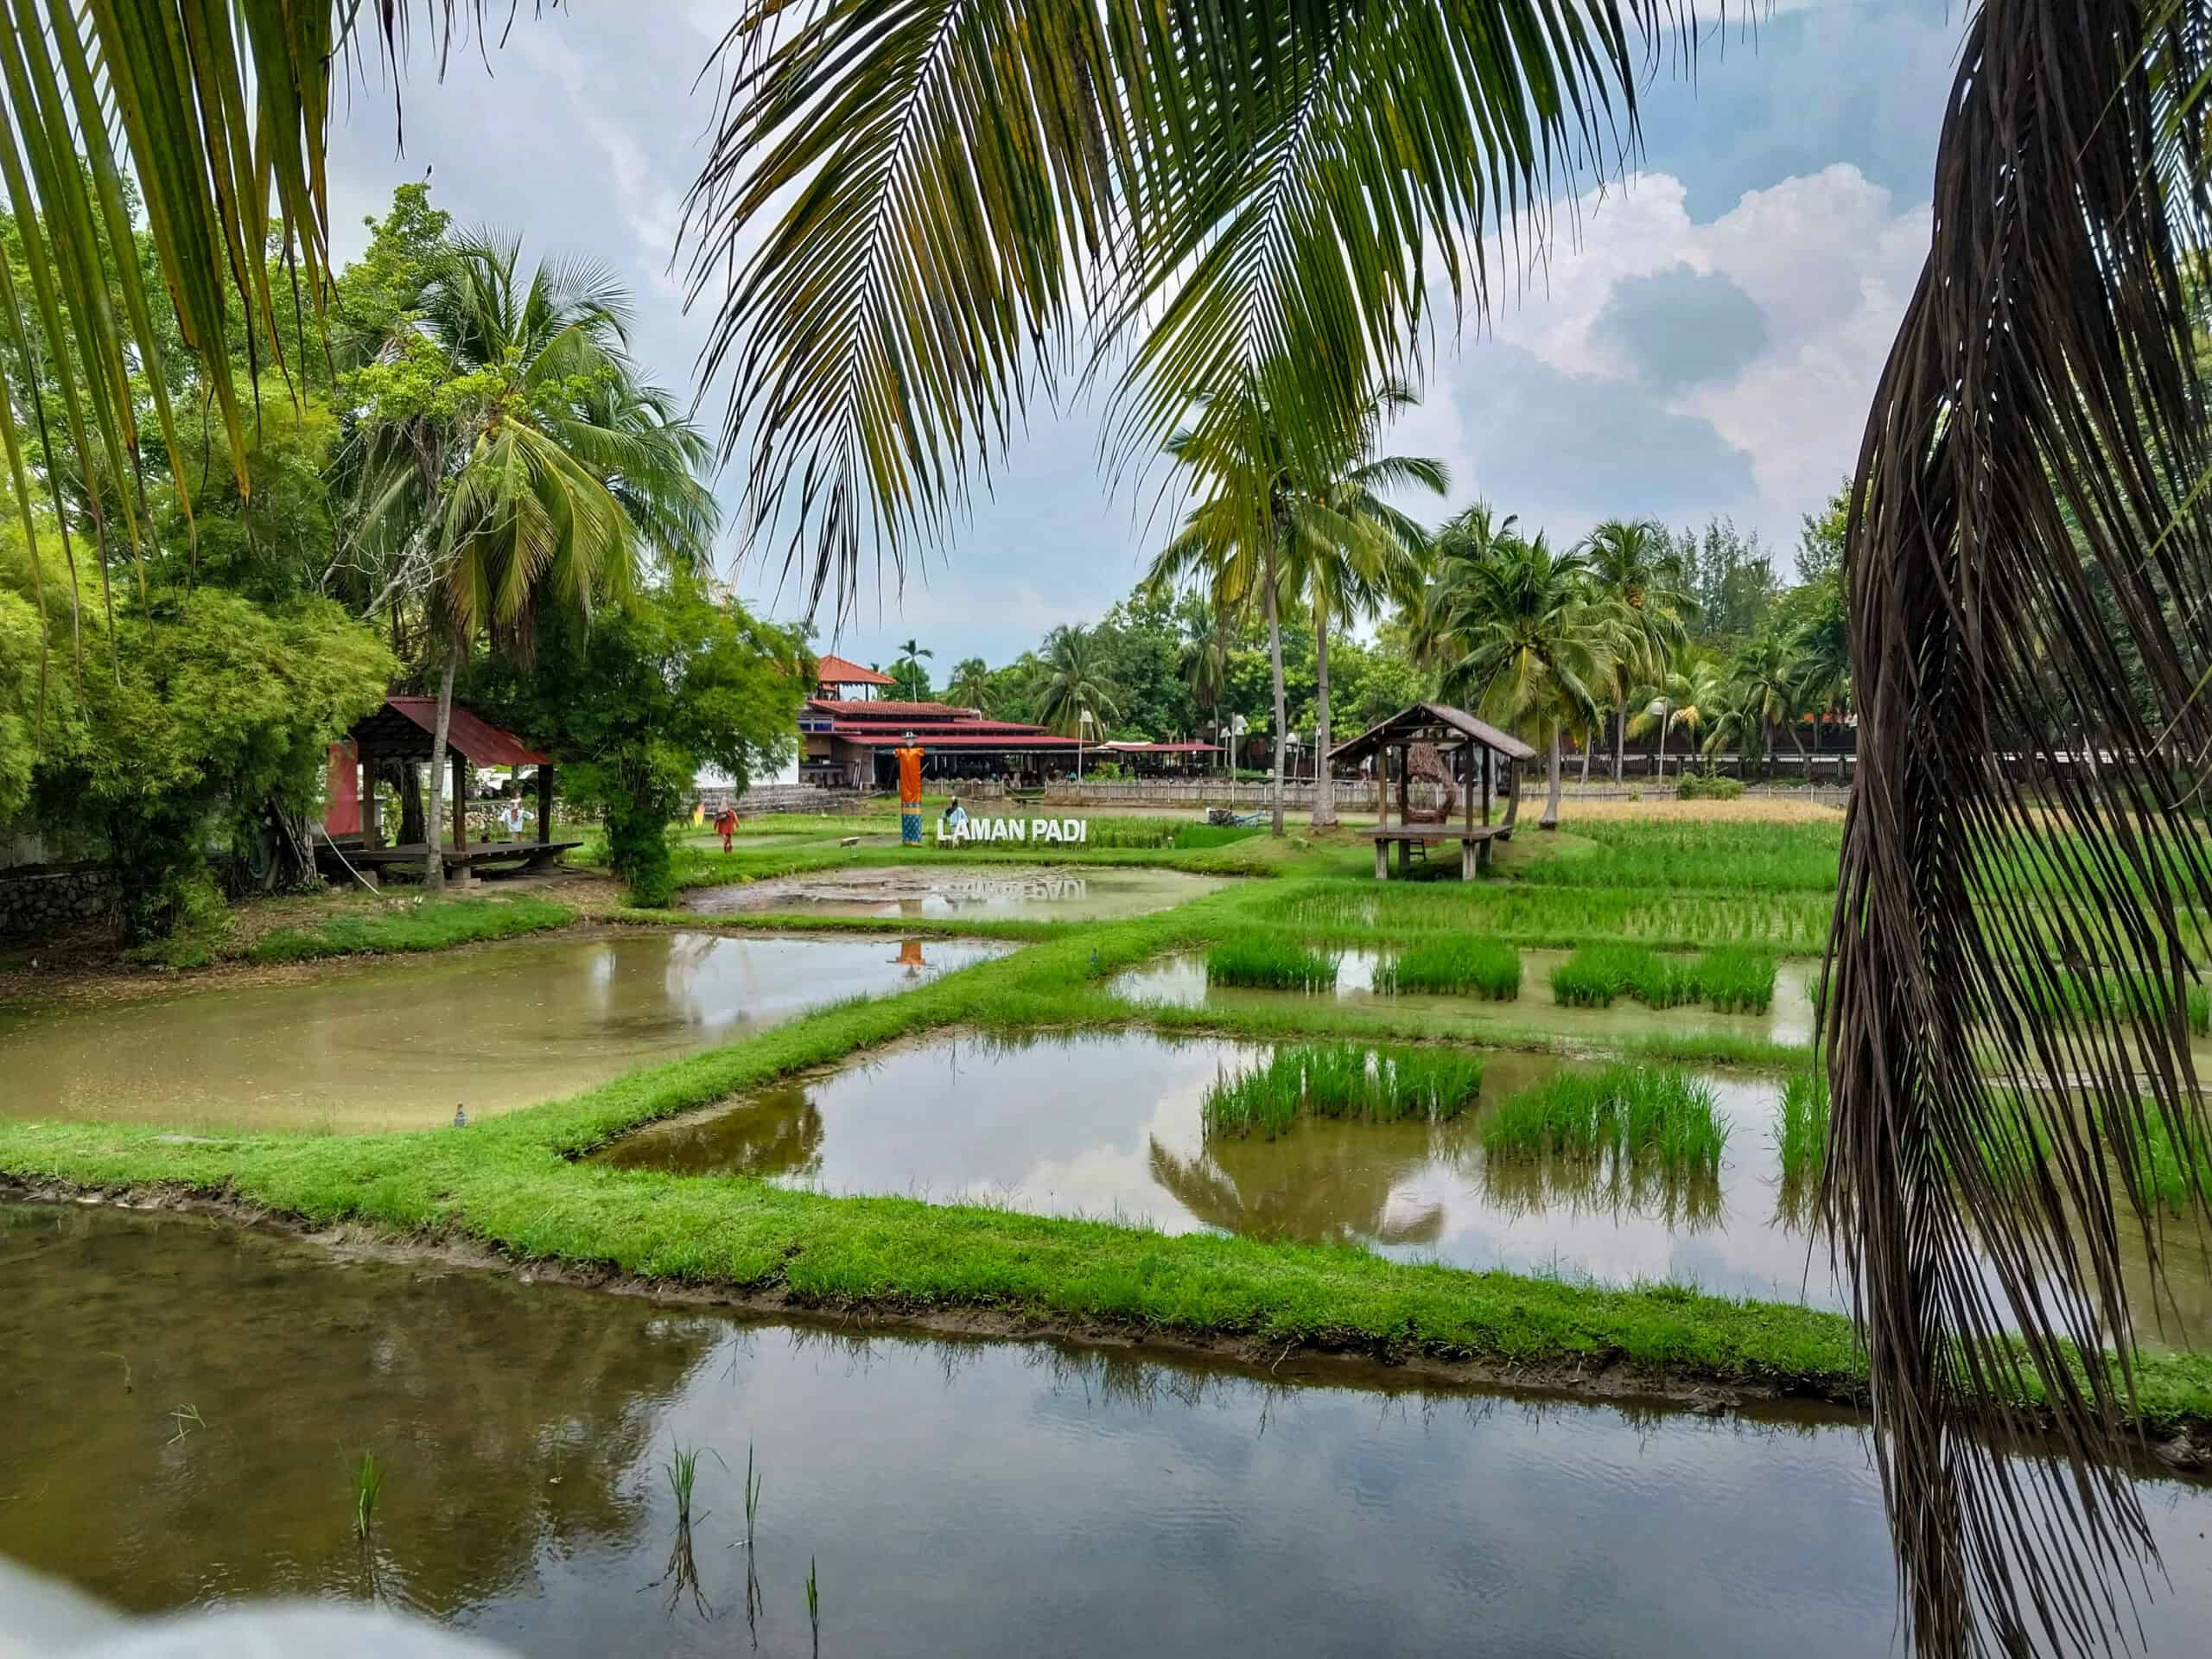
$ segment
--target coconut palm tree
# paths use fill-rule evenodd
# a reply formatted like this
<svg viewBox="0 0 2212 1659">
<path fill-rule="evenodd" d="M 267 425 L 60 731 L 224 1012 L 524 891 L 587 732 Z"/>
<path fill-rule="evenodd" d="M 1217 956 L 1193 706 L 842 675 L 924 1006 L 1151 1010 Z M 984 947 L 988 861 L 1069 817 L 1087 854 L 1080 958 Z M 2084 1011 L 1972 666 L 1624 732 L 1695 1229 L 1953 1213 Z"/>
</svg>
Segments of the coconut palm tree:
<svg viewBox="0 0 2212 1659">
<path fill-rule="evenodd" d="M 957 707 L 969 708 L 988 715 L 989 703 L 993 699 L 992 675 L 984 659 L 976 657 L 963 659 L 956 664 L 944 694 L 946 701 Z"/>
<path fill-rule="evenodd" d="M 1223 734 L 1221 705 L 1227 689 L 1230 659 L 1226 616 L 1210 606 L 1191 621 L 1189 630 L 1178 649 L 1178 671 L 1196 706 L 1211 709 L 1214 741 L 1219 745 Z"/>
<path fill-rule="evenodd" d="M 1688 639 L 1688 619 L 1696 607 L 1682 587 L 1683 569 L 1665 530 L 1656 521 L 1611 519 L 1598 524 L 1586 539 L 1582 548 L 1592 590 L 1617 601 L 1623 625 L 1613 644 L 1611 672 L 1606 677 L 1613 723 L 1613 781 L 1622 782 L 1630 696 L 1638 680 L 1662 672 L 1669 654 Z M 1586 779 L 1589 747 L 1585 745 Z"/>
<path fill-rule="evenodd" d="M 1442 659 L 1443 693 L 1547 747 L 1548 795 L 1539 828 L 1555 830 L 1561 801 L 1561 737 L 1578 725 L 1593 727 L 1599 715 L 1598 693 L 1612 668 L 1611 645 L 1621 625 L 1613 601 L 1591 594 L 1584 556 L 1578 550 L 1555 554 L 1541 532 L 1529 538 L 1497 534 L 1487 509 L 1475 508 L 1446 523 L 1434 537 L 1438 573 L 1431 596 L 1431 638 Z"/>
<path fill-rule="evenodd" d="M 1640 690 L 1643 707 L 1628 721 L 1629 734 L 1640 736 L 1656 730 L 1658 735 L 1656 779 L 1662 781 L 1669 734 L 1678 727 L 1686 732 L 1693 744 L 1704 721 L 1700 698 L 1706 694 L 1700 677 L 1708 666 L 1684 649 L 1677 652 L 1657 677 Z"/>
<path fill-rule="evenodd" d="M 442 800 L 454 671 L 474 638 L 487 635 L 493 647 L 528 654 L 541 606 L 561 604 L 584 616 L 631 592 L 642 569 L 657 563 L 697 568 L 708 552 L 719 511 L 702 478 L 712 452 L 664 391 L 643 383 L 626 353 L 627 298 L 609 275 L 588 265 L 543 262 L 524 276 L 518 240 L 480 232 L 455 238 L 442 250 L 415 309 L 357 381 L 355 541 L 397 548 L 400 581 L 410 575 L 443 643 L 426 810 L 425 883 L 442 886 Z"/>
<path fill-rule="evenodd" d="M 1050 732 L 1077 738 L 1077 777 L 1082 776 L 1083 753 L 1081 745 L 1089 733 L 1117 716 L 1121 692 L 1105 676 L 1098 631 L 1078 625 L 1061 625 L 1047 634 L 1036 672 L 1035 687 L 1039 720 Z"/>
<path fill-rule="evenodd" d="M 911 638 L 900 645 L 892 673 L 899 679 L 901 694 L 912 702 L 927 700 L 930 690 L 926 671 L 922 668 L 922 658 L 933 658 L 933 651 L 919 646 L 917 639 Z"/>
<path fill-rule="evenodd" d="M 2087 1091 L 2082 1120 L 2123 1152 L 2158 1119 L 2201 1145 L 2208 1130 L 2184 1036 L 2149 1019 L 2075 1033 L 2075 1065 L 2043 1066 L 2057 1032 L 2037 990 L 2041 942 L 2055 933 L 2107 941 L 2107 966 L 2162 972 L 2187 956 L 2186 919 L 2212 902 L 2193 758 L 2212 750 L 2212 566 L 2204 382 L 2191 296 L 2212 233 L 2202 122 L 2212 0 L 1983 0 L 1970 10 L 1945 94 L 1924 278 L 1914 289 L 1871 411 L 1846 564 L 1862 800 L 1894 810 L 1853 810 L 1828 1002 L 1834 1103 L 1826 1214 L 1867 1342 L 1878 1464 L 1902 1562 L 1908 1633 L 1923 1649 L 2088 1644 L 2101 1609 L 2091 1569 L 2149 1551 L 2139 1501 L 2125 1475 L 2124 1411 L 2135 1372 L 2101 1356 L 2134 1332 L 2120 1272 L 2116 1215 L 2143 1202 L 2130 1161 L 2031 1151 L 2035 1178 L 1998 1185 L 1977 1138 L 2011 1107 L 1968 1060 L 1981 1029 L 2003 1027 L 2039 1068 L 2116 1081 Z M 723 284 L 706 359 L 733 388 L 725 452 L 747 454 L 757 523 L 788 507 L 816 599 L 849 592 L 872 542 L 894 558 L 955 523 L 1040 381 L 1072 365 L 1123 364 L 1110 429 L 1126 457 L 1150 449 L 1214 389 L 1255 380 L 1294 448 L 1339 429 L 1349 411 L 1423 346 L 1430 296 L 1490 291 L 1470 252 L 1633 149 L 1646 54 L 1697 20 L 1650 0 L 1315 0 L 1135 8 L 1062 0 L 923 0 L 795 9 L 786 0 L 733 0 L 726 98 L 691 204 L 697 287 Z M 405 57 L 416 9 L 22 3 L 3 23 L 5 184 L 83 469 L 121 485 L 132 412 L 118 389 L 129 353 L 153 360 L 150 285 L 124 278 L 113 303 L 88 282 L 100 236 L 120 242 L 125 175 L 138 181 L 182 335 L 245 486 L 244 379 L 306 314 L 246 254 L 274 241 L 308 296 L 329 274 L 327 144 L 338 64 Z M 1979 869 L 2017 842 L 2069 833 L 2092 854 L 2031 915 L 1972 905 Z M 2047 1400 L 2073 1459 L 2024 1472 L 2000 1461 L 2015 1399 Z M 2113 757 L 2094 795 L 2074 793 L 2064 747 L 2093 728 Z M 440 57 L 455 28 L 482 27 L 484 3 L 427 6 Z M 242 376 L 222 345 L 238 318 L 249 343 Z M 145 50 L 145 31 L 197 42 L 188 53 Z M 2056 782 L 2021 791 L 1993 758 Z"/>
<path fill-rule="evenodd" d="M 1804 706 L 1804 666 L 1794 633 L 1771 629 L 1741 646 L 1729 667 L 1735 705 L 1739 713 L 1734 729 L 1755 732 L 1762 753 L 1771 756 L 1776 729 L 1786 731 L 1802 759 L 1806 752 L 1796 726 Z"/>
<path fill-rule="evenodd" d="M 1344 446 L 1341 463 L 1324 470 L 1294 520 L 1296 529 L 1288 561 L 1292 581 L 1300 588 L 1314 619 L 1316 636 L 1315 789 L 1311 823 L 1319 828 L 1337 823 L 1328 758 L 1332 746 L 1329 641 L 1331 627 L 1371 614 L 1387 602 L 1403 601 L 1421 591 L 1429 539 L 1419 524 L 1383 499 L 1389 493 L 1417 488 L 1441 496 L 1449 489 L 1449 472 L 1440 460 L 1375 454 L 1382 423 L 1416 402 L 1408 390 L 1394 384 L 1378 390 Z"/>
</svg>

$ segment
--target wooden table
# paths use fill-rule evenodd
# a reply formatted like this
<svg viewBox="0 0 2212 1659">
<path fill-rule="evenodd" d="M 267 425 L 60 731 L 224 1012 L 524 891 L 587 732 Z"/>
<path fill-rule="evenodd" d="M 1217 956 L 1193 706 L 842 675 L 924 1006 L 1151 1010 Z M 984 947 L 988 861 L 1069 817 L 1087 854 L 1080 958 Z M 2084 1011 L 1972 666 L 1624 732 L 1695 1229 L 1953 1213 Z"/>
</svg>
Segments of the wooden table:
<svg viewBox="0 0 2212 1659">
<path fill-rule="evenodd" d="M 1461 880 L 1472 880 L 1492 862 L 1491 842 L 1510 839 L 1511 825 L 1482 825 L 1457 828 L 1440 825 L 1382 828 L 1370 832 L 1375 847 L 1376 880 L 1389 880 L 1389 850 L 1394 843 L 1398 849 L 1400 874 L 1409 874 L 1414 847 L 1420 846 L 1425 857 L 1427 848 L 1456 840 L 1462 847 Z"/>
</svg>

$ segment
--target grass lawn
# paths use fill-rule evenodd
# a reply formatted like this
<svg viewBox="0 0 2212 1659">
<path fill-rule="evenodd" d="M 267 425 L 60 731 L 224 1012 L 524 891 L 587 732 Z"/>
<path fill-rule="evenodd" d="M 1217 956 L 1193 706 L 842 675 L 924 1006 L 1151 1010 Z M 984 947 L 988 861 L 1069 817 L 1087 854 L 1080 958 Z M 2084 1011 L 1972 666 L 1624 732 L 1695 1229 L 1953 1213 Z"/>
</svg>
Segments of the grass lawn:
<svg viewBox="0 0 2212 1659">
<path fill-rule="evenodd" d="M 460 1130 L 368 1135 L 252 1135 L 182 1141 L 109 1124 L 0 1122 L 0 1174 L 25 1184 L 196 1192 L 323 1224 L 350 1222 L 404 1236 L 462 1236 L 519 1257 L 707 1285 L 856 1315 L 968 1313 L 1059 1330 L 1112 1329 L 1592 1373 L 1623 1364 L 1653 1380 L 1719 1382 L 1844 1400 L 1858 1395 L 1865 1369 L 1847 1319 L 1805 1307 L 1716 1297 L 1672 1286 L 1614 1288 L 1395 1261 L 1362 1250 L 1148 1229 L 891 1197 L 836 1197 L 727 1177 L 690 1177 L 575 1161 L 625 1131 L 916 1033 L 952 1027 L 1019 1030 L 1141 1025 L 1307 1044 L 1306 1070 L 1333 1065 L 1332 1039 L 1414 1045 L 1390 1077 L 1346 1074 L 1338 1091 L 1355 1114 L 1454 1110 L 1478 1085 L 1479 1051 L 1435 1046 L 1444 1022 L 1383 999 L 1355 1007 L 1294 1000 L 1258 1010 L 1131 1006 L 1108 989 L 1111 976 L 1160 956 L 1243 943 L 1249 964 L 1281 963 L 1290 947 L 1422 945 L 1470 928 L 1503 942 L 1817 949 L 1831 899 L 1806 881 L 1840 823 L 1796 827 L 1768 848 L 1770 888 L 1728 879 L 1751 844 L 1726 835 L 1694 847 L 1678 814 L 1643 838 L 1631 823 L 1599 823 L 1588 836 L 1524 834 L 1492 880 L 1388 884 L 1355 877 L 1372 855 L 1358 833 L 1056 851 L 1052 862 L 1142 862 L 1255 877 L 1154 916 L 1113 923 L 950 923 L 930 931 L 997 934 L 1027 947 L 900 994 L 838 1005 L 756 1035 Z M 280 958 L 365 950 L 416 950 L 563 923 L 558 904 L 466 899 L 270 933 L 258 946 Z M 849 849 L 781 830 L 748 834 L 737 854 L 684 848 L 686 878 L 733 880 L 846 863 L 1007 857 L 997 849 Z M 2143 1415 L 2155 1426 L 2212 1424 L 2212 1357 L 2155 1355 L 2139 1370 Z M 1802 1067 L 1806 1051 L 1732 1038 L 1661 1033 L 1618 1047 L 1624 1058 Z M 1648 872 L 1707 865 L 1713 883 L 1647 890 Z M 1489 1046 L 1558 1047 L 1558 1037 L 1499 1026 Z M 813 931 L 913 931 L 911 921 L 821 923 Z M 619 919 L 700 927 L 702 917 L 622 911 Z M 794 918 L 746 917 L 744 925 L 791 927 Z"/>
</svg>

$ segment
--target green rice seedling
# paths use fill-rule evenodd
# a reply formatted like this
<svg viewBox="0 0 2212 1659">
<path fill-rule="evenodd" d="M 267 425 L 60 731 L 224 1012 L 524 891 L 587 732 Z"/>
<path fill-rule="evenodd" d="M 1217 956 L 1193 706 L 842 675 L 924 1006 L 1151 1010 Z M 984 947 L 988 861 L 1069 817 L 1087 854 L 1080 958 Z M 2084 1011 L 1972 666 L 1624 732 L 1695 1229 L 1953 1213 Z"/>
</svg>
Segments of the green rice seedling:
<svg viewBox="0 0 2212 1659">
<path fill-rule="evenodd" d="M 2136 1187 L 2147 1201 L 2177 1215 L 2184 1215 L 2199 1204 L 2212 1199 L 2212 1145 L 2199 1140 L 2193 1145 L 2177 1146 L 2164 1115 L 2153 1106 L 2147 1109 L 2128 1153 L 2121 1153 L 2115 1141 L 2115 1154 L 2125 1158 L 2132 1153 Z"/>
<path fill-rule="evenodd" d="M 1712 1085 L 1681 1071 L 1618 1064 L 1592 1071 L 1562 1071 L 1504 1100 L 1483 1128 L 1485 1156 L 1503 1158 L 1612 1158 L 1622 1160 L 1649 1157 L 1665 1166 L 1715 1168 L 1728 1136 Z"/>
<path fill-rule="evenodd" d="M 1777 1113 L 1777 1139 L 1784 1181 L 1804 1180 L 1819 1174 L 1823 1165 L 1830 1113 L 1829 1089 L 1826 1073 L 1815 1066 L 1792 1072 L 1785 1082 Z"/>
<path fill-rule="evenodd" d="M 168 1414 L 176 1426 L 175 1432 L 168 1444 L 175 1444 L 183 1440 L 194 1427 L 204 1428 L 207 1426 L 195 1404 L 186 1404 L 172 1409 Z"/>
<path fill-rule="evenodd" d="M 1705 952 L 1690 970 L 1698 998 L 1718 1011 L 1731 1013 L 1765 1013 L 1772 1003 L 1777 971 L 1775 957 L 1769 952 L 1742 946 L 1723 946 Z"/>
<path fill-rule="evenodd" d="M 1255 934 L 1229 939 L 1213 948 L 1207 957 L 1207 978 L 1211 984 L 1301 991 L 1332 989 L 1336 984 L 1339 963 L 1336 956 L 1321 954 L 1286 940 Z"/>
<path fill-rule="evenodd" d="M 818 1574 L 815 1558 L 810 1555 L 809 1572 L 805 1584 L 807 1605 L 814 1652 L 819 1656 L 820 1609 L 818 1586 Z"/>
<path fill-rule="evenodd" d="M 678 1528 L 688 1529 L 693 1522 L 690 1510 L 698 1463 L 702 1455 L 714 1455 L 721 1462 L 720 1456 L 709 1448 L 692 1447 L 688 1449 L 672 1440 L 671 1459 L 664 1467 L 677 1506 Z"/>
<path fill-rule="evenodd" d="M 756 1534 L 762 1484 L 765 1477 L 755 1472 L 754 1449 L 748 1442 L 747 1464 L 744 1482 L 744 1504 L 747 1531 L 745 1542 L 750 1546 Z"/>
<path fill-rule="evenodd" d="M 353 1471 L 353 1526 L 357 1537 L 364 1541 L 369 1537 L 385 1476 L 385 1470 L 371 1451 L 363 1451 Z"/>
<path fill-rule="evenodd" d="M 1461 934 L 1406 947 L 1377 968 L 1374 988 L 1383 994 L 1421 992 L 1471 995 L 1490 1000 L 1506 1001 L 1518 998 L 1522 972 L 1519 952 L 1512 946 L 1497 939 Z"/>
<path fill-rule="evenodd" d="M 1458 1050 L 1379 1047 L 1352 1041 L 1281 1047 L 1260 1068 L 1235 1077 L 1217 1079 L 1204 1100 L 1204 1119 L 1210 1133 L 1274 1138 L 1286 1132 L 1304 1115 L 1383 1123 L 1415 1116 L 1443 1121 L 1463 1113 L 1478 1096 L 1484 1063 L 1480 1058 Z"/>
<path fill-rule="evenodd" d="M 1647 946 L 1622 944 L 1597 944 L 1580 945 L 1565 963 L 1554 969 L 1552 981 L 1554 1000 L 1567 1006 L 1605 1007 L 1624 995 L 1658 1009 L 1693 999 L 1694 993 L 1690 974 L 1681 964 L 1660 957 Z"/>
</svg>

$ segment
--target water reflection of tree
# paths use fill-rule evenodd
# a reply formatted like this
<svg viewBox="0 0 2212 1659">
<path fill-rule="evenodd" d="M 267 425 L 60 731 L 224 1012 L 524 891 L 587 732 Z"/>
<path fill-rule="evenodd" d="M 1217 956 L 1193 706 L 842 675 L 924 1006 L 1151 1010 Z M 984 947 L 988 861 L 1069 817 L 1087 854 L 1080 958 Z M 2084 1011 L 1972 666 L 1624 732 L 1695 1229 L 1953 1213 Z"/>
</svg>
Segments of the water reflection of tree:
<svg viewBox="0 0 2212 1659">
<path fill-rule="evenodd" d="M 811 1176 L 819 1171 L 824 1135 L 823 1122 L 806 1083 L 795 1082 L 766 1090 L 724 1111 L 641 1132 L 619 1143 L 606 1154 L 608 1163 L 688 1174 L 742 1174 L 759 1177 Z"/>
<path fill-rule="evenodd" d="M 1537 1159 L 1483 1158 L 1479 1162 L 1479 1181 L 1485 1200 L 1505 1216 L 1517 1217 L 1562 1212 L 1571 1216 L 1627 1216 L 1658 1222 L 1674 1230 L 1694 1233 L 1720 1224 L 1725 1212 L 1717 1172 L 1667 1165 L 1651 1159 L 1618 1159 L 1607 1156 L 1592 1159 L 1547 1157 Z"/>
<path fill-rule="evenodd" d="M 729 1328 L 715 1317 L 674 1316 L 646 1304 L 474 1274 L 376 1263 L 341 1266 L 306 1248 L 183 1220 L 73 1215 L 63 1245 L 0 1305 L 0 1349 L 10 1355 L 12 1433 L 0 1456 L 0 1553 L 67 1577 L 125 1609 L 152 1611 L 194 1604 L 219 1580 L 226 1597 L 359 1592 L 363 1579 L 347 1472 L 361 1450 L 373 1450 L 387 1471 L 375 1522 L 378 1588 L 389 1597 L 445 1618 L 527 1587 L 537 1560 L 634 1541 L 647 1504 L 631 1477 L 646 1454 L 658 1404 L 679 1391 Z M 163 1402 L 193 1402 L 207 1427 L 167 1447 Z"/>
<path fill-rule="evenodd" d="M 1393 1218 L 1389 1210 L 1397 1188 L 1430 1161 L 1426 1147 L 1393 1154 L 1350 1137 L 1314 1132 L 1267 1141 L 1226 1137 L 1210 1141 L 1204 1154 L 1185 1160 L 1152 1139 L 1148 1158 L 1154 1179 L 1202 1224 L 1239 1235 L 1330 1243 L 1400 1245 L 1432 1244 L 1441 1236 L 1446 1217 L 1443 1205 L 1427 1204 L 1405 1217 Z"/>
</svg>

